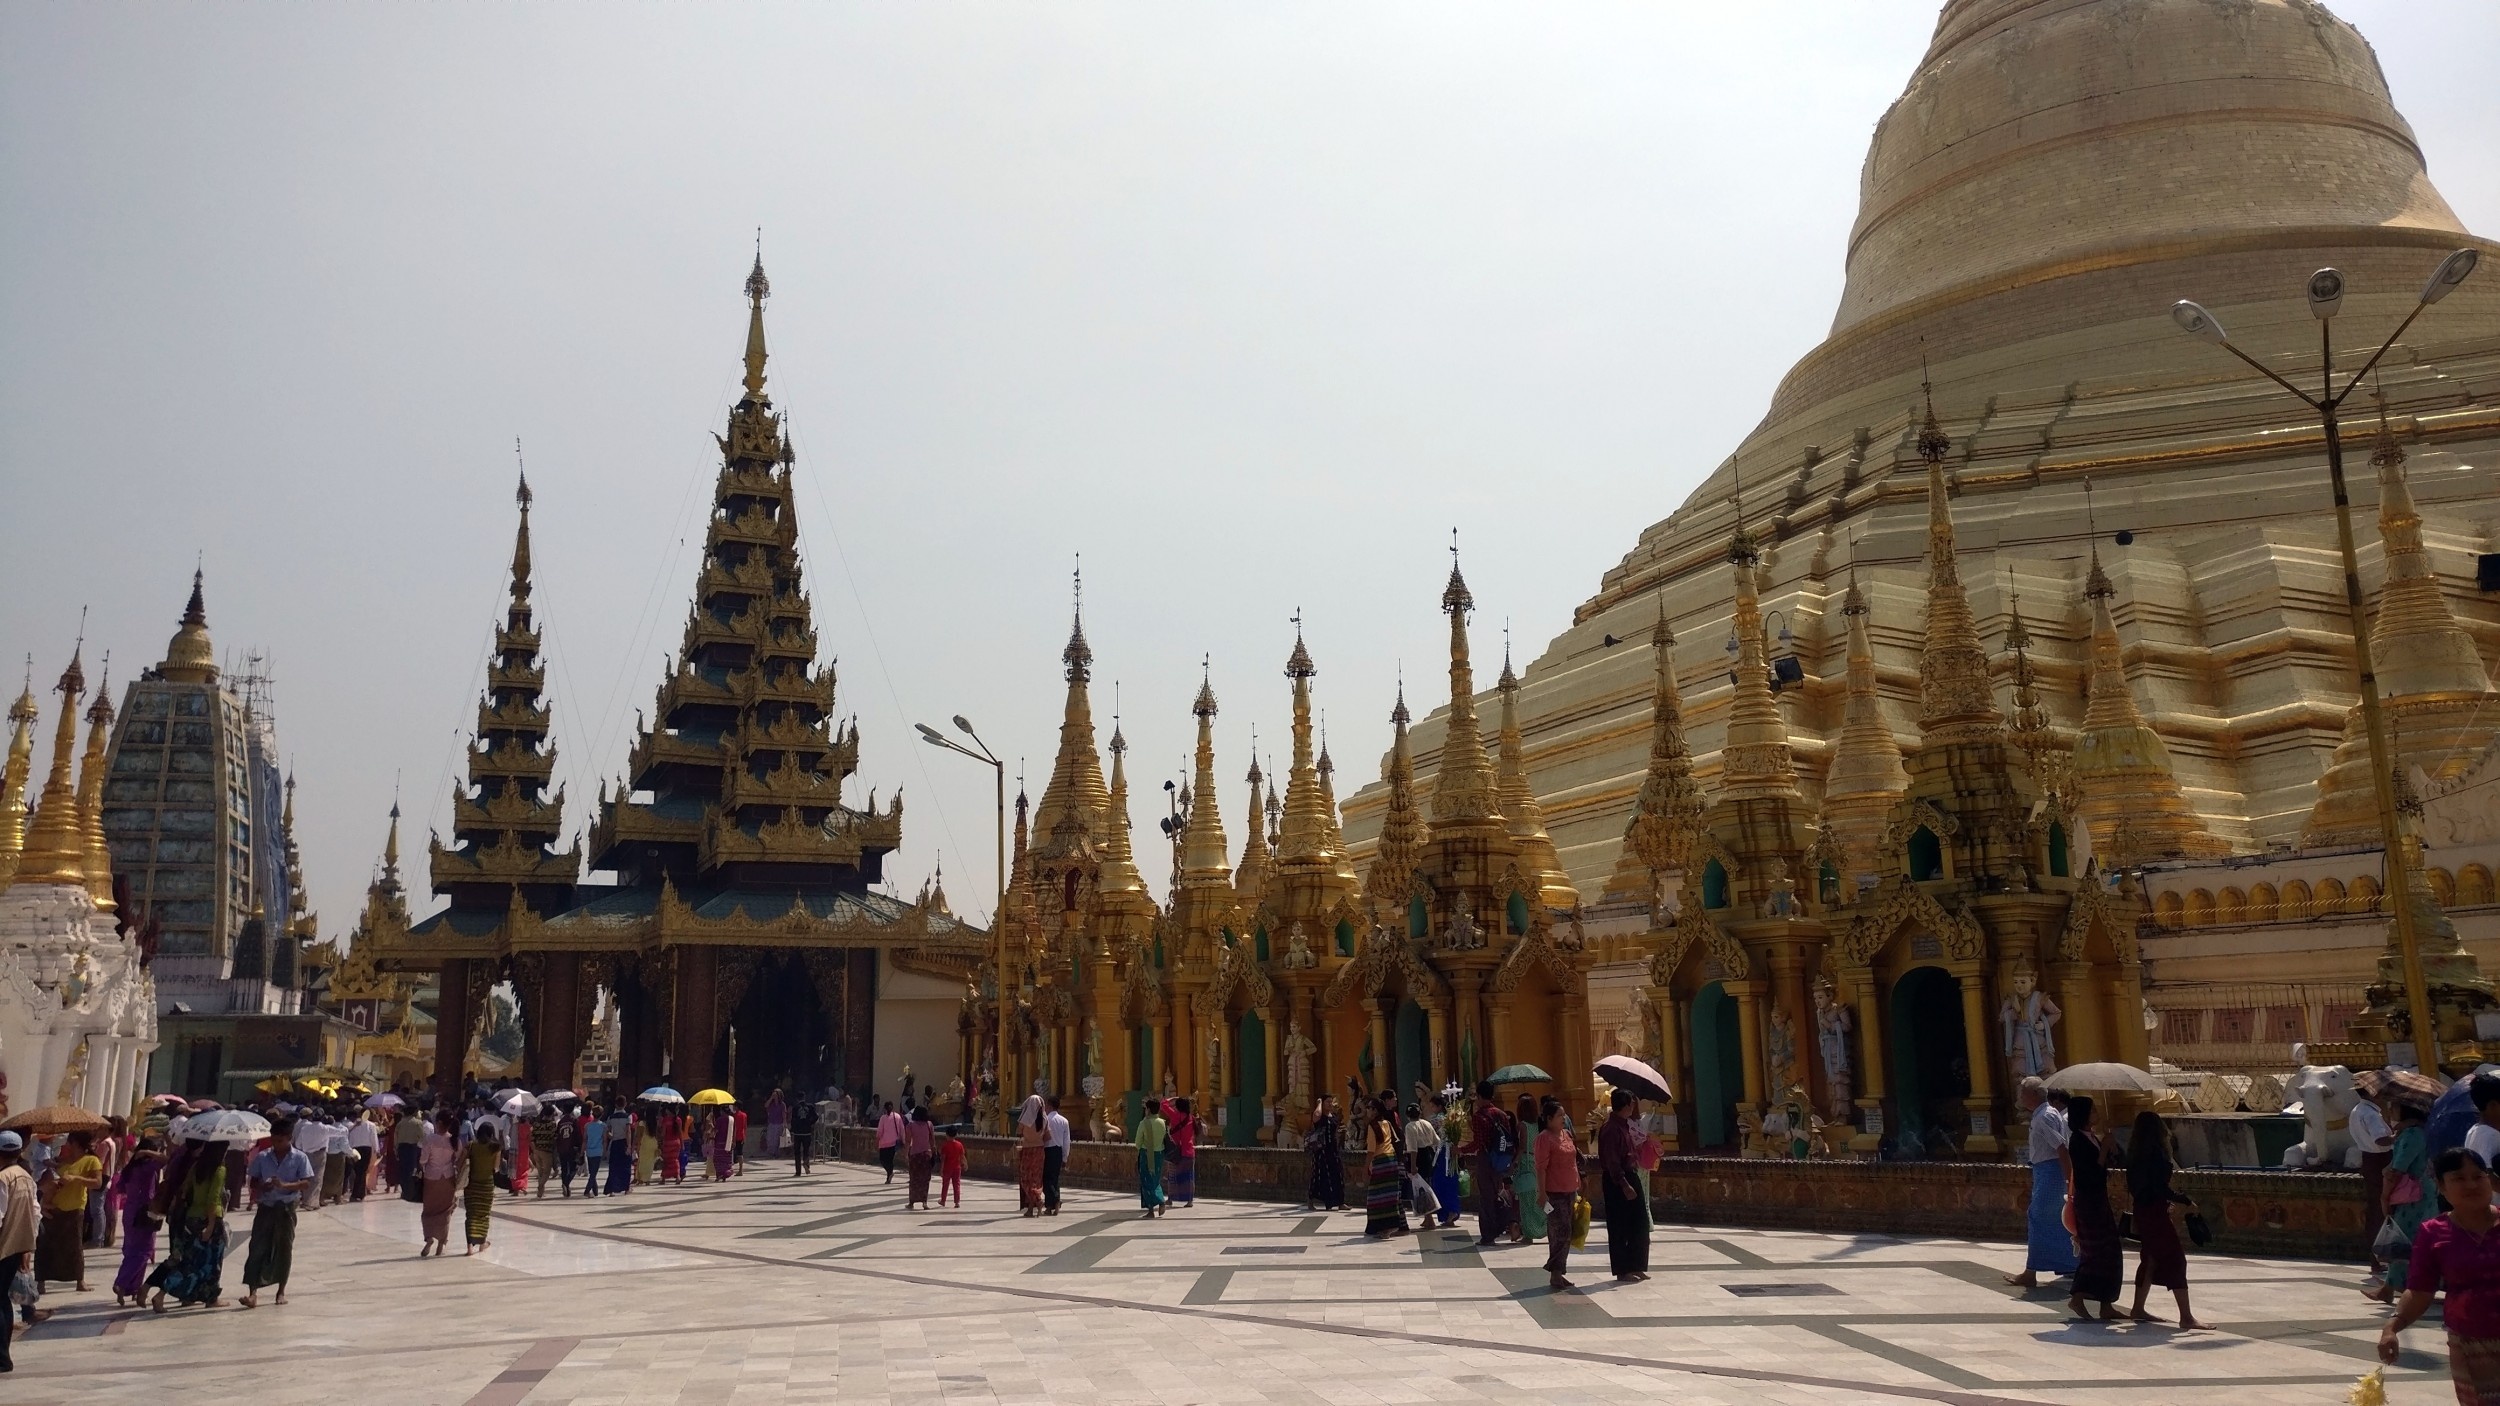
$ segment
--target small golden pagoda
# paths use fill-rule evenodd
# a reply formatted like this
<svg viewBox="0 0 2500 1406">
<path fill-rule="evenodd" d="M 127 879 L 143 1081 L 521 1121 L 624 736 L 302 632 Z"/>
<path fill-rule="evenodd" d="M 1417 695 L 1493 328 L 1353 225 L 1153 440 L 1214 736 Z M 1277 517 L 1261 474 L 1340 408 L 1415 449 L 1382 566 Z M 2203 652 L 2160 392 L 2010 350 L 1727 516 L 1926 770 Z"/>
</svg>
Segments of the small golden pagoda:
<svg viewBox="0 0 2500 1406">
<path fill-rule="evenodd" d="M 27 838 L 26 822 L 29 810 L 26 794 L 30 776 L 35 727 L 40 712 L 31 688 L 32 662 L 29 656 L 25 686 L 7 713 L 10 733 L 4 768 L 0 768 L 0 891 L 13 880 L 22 857 Z"/>
<path fill-rule="evenodd" d="M 2458 623 L 2423 541 L 2423 519 L 2411 492 L 2404 453 L 2394 436 L 2382 400 L 2373 462 L 2380 490 L 2379 522 L 2385 573 L 2369 643 L 2398 773 L 2418 768 L 2434 783 L 2460 775 L 2500 733 L 2500 698 L 2473 637 Z M 2379 843 L 2378 810 L 2359 709 L 2354 708 L 2327 769 L 2302 834 L 2304 846 Z"/>
<path fill-rule="evenodd" d="M 2155 858 L 2210 858 L 2229 853 L 2229 846 L 2210 833 L 2187 801 L 2174 774 L 2167 746 L 2140 713 L 2127 678 L 2111 605 L 2117 591 L 2101 565 L 2097 541 L 2092 550 L 2085 594 L 2092 617 L 2090 699 L 2071 757 L 2077 810 L 2089 827 L 2092 850 L 2113 865 L 2129 865 Z"/>
<path fill-rule="evenodd" d="M 1900 745 L 1884 715 L 1870 631 L 1871 608 L 1853 567 L 1842 607 L 1847 635 L 1845 716 L 1825 777 L 1819 827 L 1841 856 L 1839 895 L 1852 895 L 1861 882 L 1874 882 L 1888 869 L 1885 836 L 1892 814 L 1909 785 Z"/>
</svg>

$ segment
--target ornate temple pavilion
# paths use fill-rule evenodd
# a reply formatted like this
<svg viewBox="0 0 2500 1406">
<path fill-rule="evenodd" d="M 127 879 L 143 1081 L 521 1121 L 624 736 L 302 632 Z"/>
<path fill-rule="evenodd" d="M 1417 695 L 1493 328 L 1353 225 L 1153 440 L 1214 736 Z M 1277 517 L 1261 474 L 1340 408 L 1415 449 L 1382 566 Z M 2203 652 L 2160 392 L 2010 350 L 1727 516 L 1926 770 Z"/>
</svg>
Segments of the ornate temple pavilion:
<svg viewBox="0 0 2500 1406">
<path fill-rule="evenodd" d="M 379 972 L 435 976 L 437 1078 L 456 1081 L 494 982 L 511 982 L 525 1029 L 521 1077 L 535 1087 L 569 1080 L 589 1041 L 602 990 L 613 1005 L 616 1081 L 635 1089 L 667 1079 L 688 1090 L 723 1084 L 759 1102 L 767 1087 L 862 1087 L 886 1064 L 939 1068 L 954 1051 L 952 1023 L 936 1019 L 925 1047 L 879 1035 L 880 1004 L 951 1014 L 984 940 L 928 896 L 910 903 L 871 890 L 901 836 L 902 798 L 847 805 L 842 792 L 859 765 L 859 731 L 836 722 L 834 671 L 821 665 L 798 549 L 791 447 L 765 387 L 764 301 L 770 292 L 759 257 L 750 279 L 744 393 L 730 411 L 697 582 L 680 649 L 613 791 L 603 785 L 587 848 L 557 849 L 567 798 L 550 784 L 555 756 L 531 588 L 528 484 L 522 482 L 507 615 L 498 631 L 465 776 L 455 789 L 453 839 L 429 843 L 431 884 L 449 906 L 414 923 L 389 905 L 369 905 L 365 934 Z M 583 883 L 584 865 L 614 882 Z"/>
<path fill-rule="evenodd" d="M 2355 767 L 2353 658 L 2316 415 L 2245 365 L 2173 326 L 2170 305 L 2191 297 L 2219 314 L 2239 347 L 2295 379 L 2315 380 L 2320 333 L 2304 294 L 2311 270 L 2339 267 L 2349 284 L 2331 334 L 2351 365 L 2404 319 L 2448 250 L 2500 248 L 2464 230 L 2439 194 L 2367 42 L 2320 6 L 2286 0 L 1950 0 L 1923 61 L 1873 137 L 1831 333 L 1788 372 L 1761 422 L 1674 513 L 1648 527 L 1523 675 L 1517 694 L 1526 757 L 1564 871 L 1591 900 L 1592 1016 L 1601 1043 L 1657 1051 L 1692 1089 L 1679 1133 L 1687 1147 L 1732 1144 L 1785 1101 L 1855 1125 L 1842 1136 L 1985 1151 L 2005 1133 L 2011 1082 L 2033 1057 L 2142 1059 L 2140 890 L 2078 882 L 2085 873 L 2332 843 L 2369 822 L 2367 764 Z M 2365 587 L 2388 580 L 2381 673 L 2401 759 L 2436 787 L 2456 783 L 2500 729 L 2488 692 L 2500 604 L 2473 584 L 2500 517 L 2500 279 L 2485 273 L 2421 314 L 2378 368 L 2389 438 L 2409 458 L 2414 537 L 2363 535 Z M 1397 788 L 1385 782 L 1349 799 L 1345 825 L 1357 862 L 1389 843 Z M 1429 776 L 1469 730 L 1457 711 L 1415 726 L 1410 764 Z M 2347 416 L 2346 449 L 2365 460 L 2377 427 Z M 2389 489 L 2353 475 L 2363 514 Z M 2376 941 L 2355 952 L 2357 988 Z"/>
</svg>

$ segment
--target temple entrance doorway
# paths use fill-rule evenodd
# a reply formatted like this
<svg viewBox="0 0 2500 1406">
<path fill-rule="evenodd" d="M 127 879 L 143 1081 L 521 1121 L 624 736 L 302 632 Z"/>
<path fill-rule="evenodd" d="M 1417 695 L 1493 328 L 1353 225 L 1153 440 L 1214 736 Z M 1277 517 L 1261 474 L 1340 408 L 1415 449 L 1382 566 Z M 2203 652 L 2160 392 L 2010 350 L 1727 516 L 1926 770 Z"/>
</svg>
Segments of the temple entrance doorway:
<svg viewBox="0 0 2500 1406">
<path fill-rule="evenodd" d="M 1693 1000 L 1692 1031 L 1695 1088 L 1694 1111 L 1696 1136 L 1702 1149 L 1726 1149 L 1737 1142 L 1736 1108 L 1743 1095 L 1742 1039 L 1737 1001 L 1715 980 L 1702 987 Z"/>
<path fill-rule="evenodd" d="M 714 1064 L 724 1072 L 723 1086 L 735 1095 L 753 1118 L 759 1117 L 772 1088 L 782 1088 L 786 1101 L 802 1090 L 819 1091 L 829 1085 L 843 1083 L 837 1023 L 827 1014 L 803 955 L 792 952 L 760 956 L 743 995 L 723 1028 Z M 692 1095 L 694 1086 L 680 1090 Z"/>
<path fill-rule="evenodd" d="M 1379 1086 L 1396 1098 L 1401 1108 L 1412 1096 L 1412 1085 L 1420 1080 L 1428 1082 L 1429 1020 L 1423 1008 L 1412 999 L 1404 999 L 1397 1006 L 1393 1035 L 1393 1072 Z"/>
<path fill-rule="evenodd" d="M 1959 981 L 1939 967 L 1921 966 L 1903 973 L 1894 984 L 1890 1007 L 1896 1154 L 1905 1158 L 1946 1157 L 1955 1153 L 1966 1114 L 1962 1101 L 1970 1092 L 1966 1039 Z"/>
<path fill-rule="evenodd" d="M 1256 1146 L 1266 1095 L 1266 1029 L 1257 1011 L 1248 1009 L 1241 1015 L 1231 1047 L 1235 1065 L 1232 1087 L 1236 1091 L 1225 1103 L 1224 1145 L 1233 1147 Z"/>
</svg>

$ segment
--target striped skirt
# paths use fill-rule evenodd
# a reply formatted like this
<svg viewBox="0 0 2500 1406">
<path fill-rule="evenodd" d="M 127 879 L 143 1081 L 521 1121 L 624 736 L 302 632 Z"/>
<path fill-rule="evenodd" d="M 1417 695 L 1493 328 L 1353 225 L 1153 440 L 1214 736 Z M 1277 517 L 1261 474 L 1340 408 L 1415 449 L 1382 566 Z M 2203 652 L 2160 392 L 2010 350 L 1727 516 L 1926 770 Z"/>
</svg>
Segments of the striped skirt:
<svg viewBox="0 0 2500 1406">
<path fill-rule="evenodd" d="M 467 1243 L 471 1245 L 484 1245 L 488 1239 L 495 1189 L 491 1181 L 473 1180 L 468 1183 L 465 1193 L 465 1230 Z"/>
<path fill-rule="evenodd" d="M 1382 1236 L 1405 1233 L 1409 1228 L 1400 1205 L 1400 1192 L 1403 1179 L 1399 1159 L 1393 1156 L 1377 1155 L 1370 1159 L 1365 1201 L 1367 1235 Z"/>
<path fill-rule="evenodd" d="M 2452 1383 L 2459 1406 L 2500 1406 L 2500 1339 L 2461 1337 L 2451 1332 L 2447 1338 Z"/>
</svg>

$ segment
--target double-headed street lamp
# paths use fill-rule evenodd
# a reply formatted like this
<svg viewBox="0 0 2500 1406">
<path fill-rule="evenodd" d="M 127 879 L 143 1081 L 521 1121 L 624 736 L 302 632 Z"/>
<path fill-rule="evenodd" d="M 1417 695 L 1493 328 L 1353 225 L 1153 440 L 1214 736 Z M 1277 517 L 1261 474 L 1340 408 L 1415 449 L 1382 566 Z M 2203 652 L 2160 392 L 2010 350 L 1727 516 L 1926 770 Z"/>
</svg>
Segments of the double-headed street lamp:
<svg viewBox="0 0 2500 1406">
<path fill-rule="evenodd" d="M 2319 413 L 2323 426 L 2344 577 L 2346 601 L 2354 641 L 2359 694 L 2378 811 L 2394 940 L 2399 950 L 2417 1065 L 2427 1071 L 2439 1067 L 2438 1039 L 2423 973 L 2409 886 L 2411 857 L 2403 846 L 2399 821 L 2393 755 L 2381 709 L 2356 554 L 2340 437 L 2339 408 L 2421 312 L 2459 286 L 2477 266 L 2479 251 L 2461 248 L 2442 260 L 2422 289 L 2416 306 L 2338 391 L 2330 326 L 2345 293 L 2345 277 L 2332 267 L 2311 274 L 2305 293 L 2321 329 L 2320 391 L 2312 396 L 2234 344 L 2213 314 L 2194 301 L 2181 300 L 2172 307 L 2172 318 L 2181 329 L 2228 351 Z"/>
<path fill-rule="evenodd" d="M 1007 877 L 1006 846 L 1006 810 L 1003 761 L 988 748 L 965 717 L 957 714 L 951 721 L 973 744 L 968 747 L 925 723 L 915 727 L 927 743 L 993 766 L 996 784 L 996 896 L 992 916 L 997 1021 L 994 1030 L 993 1061 L 1002 1089 L 1007 1088 L 1004 1033 L 1010 989 L 1004 921 L 1004 900 Z M 972 1071 L 977 1092 L 978 1069 Z"/>
</svg>

